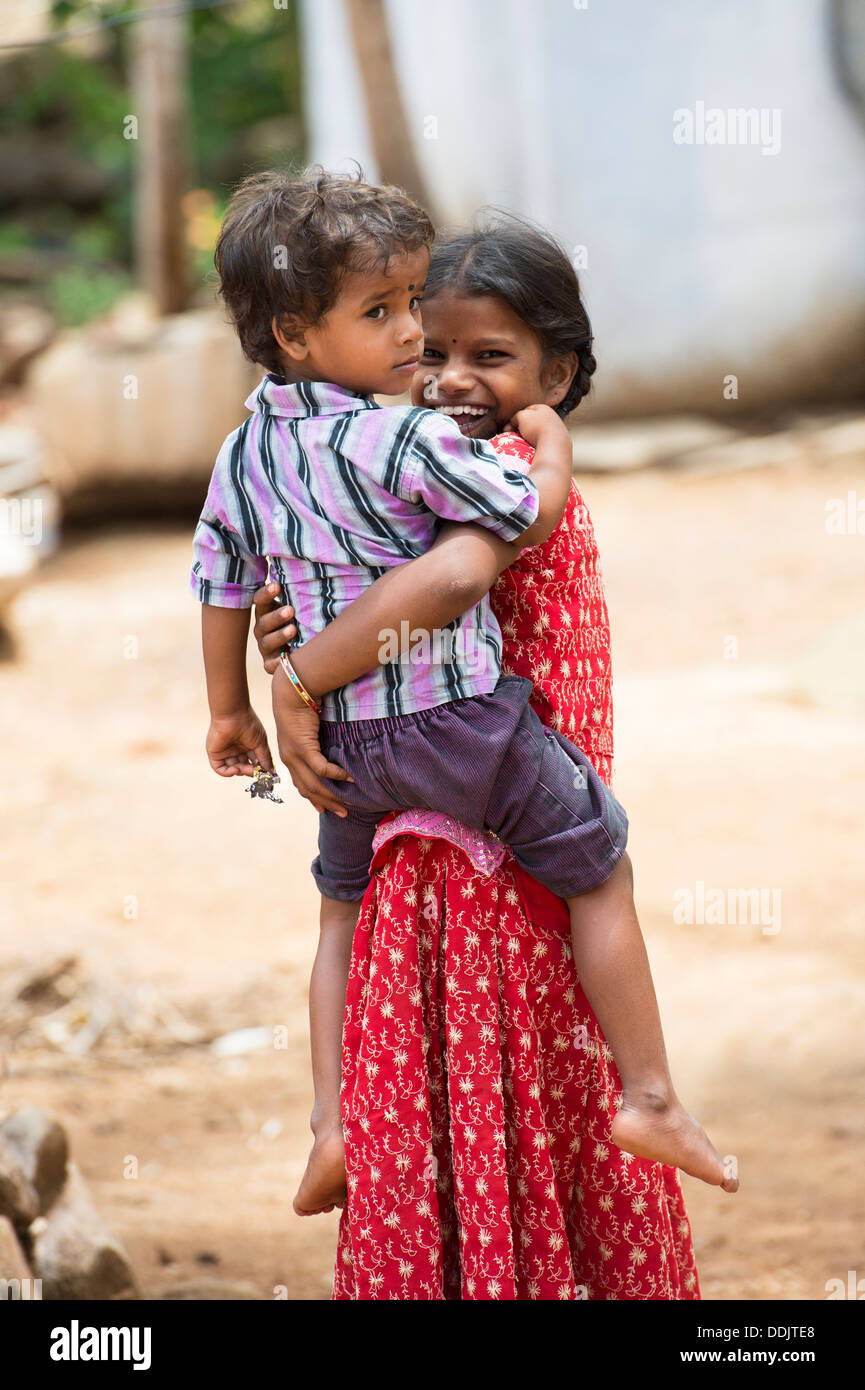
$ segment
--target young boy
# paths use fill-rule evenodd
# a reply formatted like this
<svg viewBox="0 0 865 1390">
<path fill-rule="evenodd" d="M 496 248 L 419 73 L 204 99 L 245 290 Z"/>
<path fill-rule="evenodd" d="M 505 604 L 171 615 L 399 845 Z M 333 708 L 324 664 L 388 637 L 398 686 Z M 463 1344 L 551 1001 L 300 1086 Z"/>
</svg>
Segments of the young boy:
<svg viewBox="0 0 865 1390">
<path fill-rule="evenodd" d="M 490 444 L 467 437 L 442 413 L 410 407 L 379 408 L 371 396 L 402 393 L 418 366 L 423 340 L 420 305 L 433 230 L 425 214 L 398 190 L 372 187 L 359 179 L 312 173 L 291 182 L 269 174 L 246 181 L 232 201 L 216 250 L 221 289 L 247 355 L 270 371 L 247 405 L 256 412 L 223 444 L 195 538 L 192 587 L 203 604 L 203 642 L 212 720 L 207 746 L 212 765 L 227 776 L 270 761 L 265 732 L 249 705 L 245 669 L 249 606 L 273 556 L 277 576 L 294 605 L 300 641 L 312 637 L 386 571 L 430 549 L 442 519 L 477 523 L 519 548 L 548 537 L 564 509 L 571 478 L 571 444 L 561 420 L 545 405 L 522 410 L 515 424 L 536 451 L 531 476 L 505 468 Z M 422 664 L 386 663 L 322 700 L 349 782 L 341 784 L 349 816 L 322 815 L 314 876 L 322 893 L 321 928 L 340 945 L 319 962 L 315 997 L 328 999 L 327 1009 L 311 1008 L 314 1079 L 335 1036 L 323 1021 L 344 1001 L 350 936 L 368 878 L 373 833 L 382 815 L 395 807 L 428 806 L 499 834 L 526 869 L 568 902 L 576 967 L 613 1051 L 623 1083 L 623 1104 L 610 1132 L 619 1146 L 734 1190 L 720 1157 L 672 1091 L 648 962 L 633 904 L 624 812 L 580 750 L 560 735 L 546 731 L 528 705 L 529 682 L 501 675 L 499 629 L 485 597 L 450 624 L 452 639 Z M 311 1212 L 335 1200 L 344 1176 L 331 1122 L 328 1143 L 316 1141 L 296 1209 Z M 293 685 L 296 697 L 317 709 L 286 655 L 274 681 Z"/>
</svg>

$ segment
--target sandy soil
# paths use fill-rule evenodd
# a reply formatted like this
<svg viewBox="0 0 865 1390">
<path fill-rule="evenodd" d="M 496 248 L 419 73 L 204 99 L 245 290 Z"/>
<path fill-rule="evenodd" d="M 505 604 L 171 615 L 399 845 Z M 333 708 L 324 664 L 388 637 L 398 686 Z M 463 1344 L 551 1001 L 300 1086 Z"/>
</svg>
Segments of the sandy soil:
<svg viewBox="0 0 865 1390">
<path fill-rule="evenodd" d="M 34 1010 L 30 1028 L 8 1052 L 0 1108 L 43 1103 L 61 1115 L 100 1209 L 130 1250 L 146 1297 L 189 1280 L 245 1281 L 264 1299 L 284 1284 L 291 1299 L 328 1297 L 337 1217 L 295 1219 L 289 1202 L 305 1161 L 310 1090 L 306 1048 L 305 989 L 316 938 L 315 896 L 307 868 L 314 851 L 315 815 L 288 790 L 284 807 L 249 801 L 238 783 L 217 783 L 203 757 L 205 714 L 196 604 L 186 595 L 190 530 L 120 527 L 75 533 L 13 609 L 16 650 L 0 667 L 0 700 L 8 736 L 0 861 L 3 981 L 68 954 L 78 962 Z M 705 1299 L 822 1299 L 827 1279 L 865 1272 L 863 1232 L 865 942 L 861 931 L 865 673 L 865 537 L 826 535 L 825 502 L 862 486 L 861 460 L 830 468 L 807 466 L 699 478 L 659 472 L 581 480 L 599 535 L 613 620 L 618 794 L 630 812 L 638 895 L 680 1094 L 740 1167 L 742 1190 L 733 1198 L 685 1180 Z M 765 933 L 760 922 L 701 925 L 674 921 L 674 893 L 697 885 L 781 890 L 781 930 Z M 283 1026 L 285 1046 L 219 1058 L 207 1042 L 235 1028 Z M 75 1034 L 103 1006 L 117 1017 L 83 1057 L 74 1055 Z M 266 680 L 254 671 L 255 704 L 269 718 Z M 200 1040 L 180 1043 L 175 1006 Z"/>
</svg>

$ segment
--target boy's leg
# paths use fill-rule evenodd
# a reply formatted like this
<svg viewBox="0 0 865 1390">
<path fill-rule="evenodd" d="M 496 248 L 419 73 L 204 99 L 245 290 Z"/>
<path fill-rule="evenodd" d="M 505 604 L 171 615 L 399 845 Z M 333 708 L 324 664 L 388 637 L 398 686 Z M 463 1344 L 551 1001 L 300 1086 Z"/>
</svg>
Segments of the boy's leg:
<svg viewBox="0 0 865 1390">
<path fill-rule="evenodd" d="M 294 1211 L 300 1215 L 320 1213 L 344 1204 L 346 1197 L 345 1159 L 340 1110 L 341 1048 L 346 992 L 354 933 L 369 874 L 373 836 L 382 812 L 353 810 L 346 819 L 324 811 L 319 821 L 319 853 L 311 868 L 321 894 L 319 943 L 310 980 L 309 1011 L 314 1100 L 311 1125 L 315 1138 L 307 1167 L 294 1200 Z"/>
<path fill-rule="evenodd" d="M 600 780 L 585 755 L 561 735 L 547 731 L 528 709 L 501 766 L 487 809 L 487 824 L 509 845 L 520 864 L 568 902 L 574 958 L 580 978 L 614 1056 L 622 1080 L 623 1102 L 610 1130 L 613 1141 L 630 1153 L 677 1167 L 705 1181 L 735 1192 L 739 1182 L 726 1174 L 722 1158 L 697 1122 L 687 1113 L 675 1093 L 670 1076 L 659 1013 L 646 950 L 635 909 L 631 868 L 625 849 L 628 825 L 623 809 Z"/>
<path fill-rule="evenodd" d="M 341 1048 L 346 992 L 354 933 L 362 901 L 343 901 L 322 897 L 320 913 L 320 938 L 310 981 L 309 1006 L 311 1057 L 314 1092 L 314 1104 L 311 1119 L 314 1143 L 305 1172 L 293 1204 L 298 1216 L 328 1211 L 344 1204 L 346 1197 L 345 1159 L 340 1110 Z"/>
<path fill-rule="evenodd" d="M 739 1186 L 736 1177 L 727 1174 L 722 1158 L 698 1122 L 686 1111 L 673 1088 L 649 962 L 633 899 L 633 881 L 630 860 L 625 853 L 607 881 L 591 891 L 569 899 L 572 945 L 576 968 L 616 1062 L 622 1082 L 622 1106 L 612 1121 L 611 1138 L 620 1148 L 644 1158 L 678 1167 L 691 1175 L 732 1193 Z"/>
</svg>

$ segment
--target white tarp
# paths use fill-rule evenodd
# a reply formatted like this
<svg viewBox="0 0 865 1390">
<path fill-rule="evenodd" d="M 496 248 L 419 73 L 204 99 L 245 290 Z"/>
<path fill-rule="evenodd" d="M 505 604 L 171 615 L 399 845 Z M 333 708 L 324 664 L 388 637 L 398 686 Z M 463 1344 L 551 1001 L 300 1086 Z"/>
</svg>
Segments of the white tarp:
<svg viewBox="0 0 865 1390">
<path fill-rule="evenodd" d="M 390 0 L 388 8 L 393 49 L 415 153 L 440 210 L 449 221 L 463 222 L 483 203 L 501 204 L 550 226 L 569 249 L 586 246 L 585 290 L 599 348 L 598 403 L 608 409 L 723 407 L 723 377 L 736 374 L 741 404 L 800 398 L 803 387 L 834 386 L 860 354 L 865 298 L 865 124 L 841 88 L 832 58 L 830 0 L 665 0 L 663 6 L 632 0 L 490 0 Z M 357 157 L 370 177 L 377 178 L 342 0 L 304 0 L 304 35 L 307 113 L 313 158 L 333 167 Z"/>
</svg>

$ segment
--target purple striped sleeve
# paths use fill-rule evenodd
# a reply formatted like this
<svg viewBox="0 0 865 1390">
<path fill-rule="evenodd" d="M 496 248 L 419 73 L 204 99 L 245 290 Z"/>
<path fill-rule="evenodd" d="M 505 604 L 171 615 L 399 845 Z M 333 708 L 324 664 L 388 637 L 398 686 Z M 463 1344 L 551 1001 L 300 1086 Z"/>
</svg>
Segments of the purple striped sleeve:
<svg viewBox="0 0 865 1390">
<path fill-rule="evenodd" d="M 193 537 L 193 562 L 189 584 L 190 590 L 200 602 L 216 606 L 236 609 L 252 607 L 254 591 L 266 580 L 267 559 L 254 554 L 232 523 L 229 493 L 223 487 L 218 463 L 212 479 L 206 502 Z"/>
<path fill-rule="evenodd" d="M 500 458 L 489 443 L 464 437 L 453 420 L 430 413 L 422 422 L 412 452 L 413 470 L 404 478 L 404 485 L 417 501 L 421 501 L 438 516 L 451 520 L 479 523 L 506 541 L 515 541 L 536 519 L 539 507 L 537 487 L 529 477 L 515 469 L 504 467 Z"/>
</svg>

